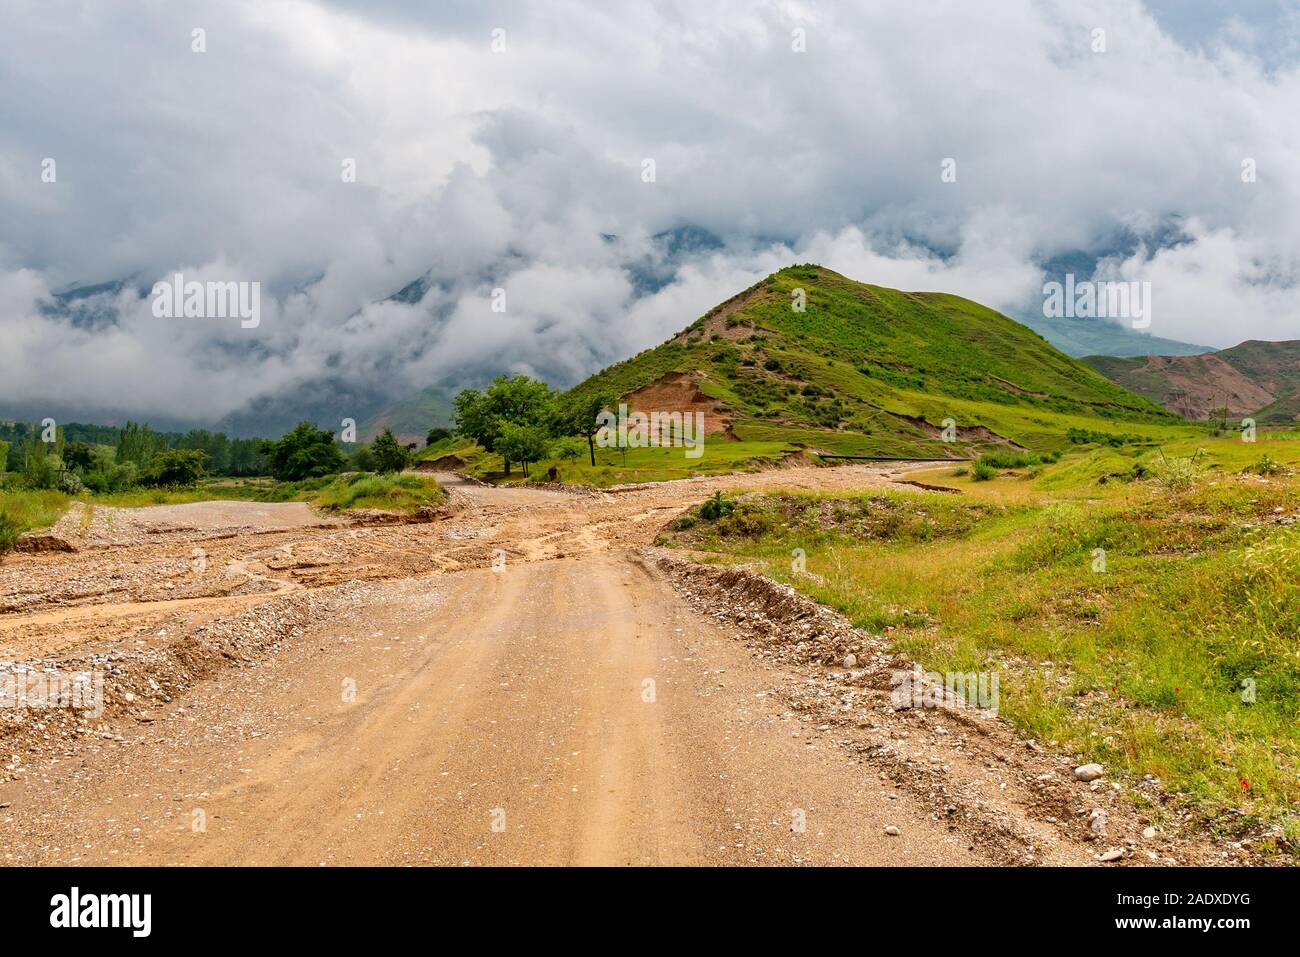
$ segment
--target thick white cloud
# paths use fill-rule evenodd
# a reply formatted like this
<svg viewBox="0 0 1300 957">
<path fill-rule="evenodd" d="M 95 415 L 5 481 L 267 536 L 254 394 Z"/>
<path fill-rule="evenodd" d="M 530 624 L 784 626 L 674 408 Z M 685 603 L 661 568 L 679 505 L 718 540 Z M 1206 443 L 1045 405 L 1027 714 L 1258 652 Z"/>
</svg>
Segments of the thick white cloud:
<svg viewBox="0 0 1300 957">
<path fill-rule="evenodd" d="M 1101 272 L 1153 282 L 1154 334 L 1221 346 L 1247 338 L 1300 338 L 1300 191 L 1293 163 L 1300 146 L 1295 4 L 1258 2 L 1212 23 L 1179 19 L 1178 7 L 1159 0 L 1156 19 L 1138 0 L 885 3 L 731 2 L 465 4 L 128 0 L 110 5 L 58 0 L 13 0 L 0 40 L 0 266 L 0 405 L 38 398 L 142 414 L 214 419 L 260 396 L 281 394 L 324 375 L 385 384 L 395 392 L 517 369 L 568 381 L 664 339 L 718 301 L 790 261 L 817 261 L 869 283 L 960 293 L 1006 311 L 1035 308 L 1046 259 L 1079 250 L 1108 253 L 1122 234 L 1128 245 Z M 180 268 L 192 277 L 262 282 L 263 323 L 158 321 L 131 287 L 116 294 L 119 322 L 74 324 L 44 308 L 51 288 L 130 277 L 141 287 Z M 723 241 L 667 255 L 650 237 L 691 224 Z M 420 302 L 381 302 L 419 276 L 428 276 Z M 507 312 L 490 311 L 491 289 L 507 290 Z M 57 161 L 57 183 L 41 182 L 43 158 Z M 191 52 L 193 29 L 206 30 L 207 53 Z M 940 181 L 944 159 L 956 160 L 957 182 Z M 357 182 L 341 181 L 346 159 L 356 160 Z M 656 182 L 642 182 L 643 160 L 655 161 Z M 1244 159 L 1256 166 L 1257 182 L 1241 182 Z M 505 51 L 492 52 L 493 29 L 504 29 Z M 792 50 L 794 30 L 804 30 L 806 53 Z"/>
</svg>

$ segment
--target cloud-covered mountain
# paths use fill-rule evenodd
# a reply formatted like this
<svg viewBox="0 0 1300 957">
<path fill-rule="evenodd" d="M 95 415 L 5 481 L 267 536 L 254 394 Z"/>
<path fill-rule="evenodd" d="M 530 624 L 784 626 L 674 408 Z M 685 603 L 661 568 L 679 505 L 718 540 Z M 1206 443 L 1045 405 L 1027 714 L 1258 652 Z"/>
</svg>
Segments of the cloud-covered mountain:
<svg viewBox="0 0 1300 957">
<path fill-rule="evenodd" d="M 979 4 L 665 3 L 612 7 L 588 3 L 221 2 L 88 4 L 18 0 L 0 33 L 0 325 L 0 415 L 51 409 L 258 429 L 302 415 L 359 419 L 432 386 L 452 390 L 502 372 L 536 373 L 562 385 L 665 339 L 731 293 L 792 262 L 817 261 L 852 278 L 897 288 L 958 293 L 1017 317 L 1041 315 L 1043 282 L 1074 256 L 1096 277 L 1152 282 L 1152 335 L 1222 347 L 1243 338 L 1292 338 L 1299 319 L 1300 181 L 1290 174 L 1300 127 L 1295 21 L 1287 4 L 1255 4 L 1238 20 L 1127 0 Z M 159 319 L 151 312 L 151 284 L 178 271 L 194 281 L 261 282 L 261 321 Z"/>
</svg>

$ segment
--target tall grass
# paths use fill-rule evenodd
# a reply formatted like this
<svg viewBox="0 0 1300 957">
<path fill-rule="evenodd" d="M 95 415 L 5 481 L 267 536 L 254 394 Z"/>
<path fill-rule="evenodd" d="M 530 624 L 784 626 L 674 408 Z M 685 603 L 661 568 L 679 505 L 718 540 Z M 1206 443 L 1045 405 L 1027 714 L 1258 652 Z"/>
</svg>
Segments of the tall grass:
<svg viewBox="0 0 1300 957">
<path fill-rule="evenodd" d="M 983 453 L 979 458 L 978 462 L 994 469 L 1008 469 L 1029 467 L 1058 462 L 1061 453 L 1053 452 L 1045 453 L 1021 452 L 1006 450 L 996 450 Z"/>
<path fill-rule="evenodd" d="M 10 551 L 15 547 L 23 530 L 17 519 L 12 517 L 8 512 L 0 510 L 0 554 Z"/>
<path fill-rule="evenodd" d="M 63 492 L 48 490 L 0 489 L 0 554 L 13 549 L 21 535 L 29 531 L 47 528 L 57 522 L 71 499 Z"/>
<path fill-rule="evenodd" d="M 446 493 L 435 481 L 421 476 L 401 474 L 381 475 L 358 473 L 350 476 L 341 477 L 305 495 L 306 499 L 318 507 L 334 509 L 369 508 L 403 512 L 412 511 L 423 506 L 436 506 L 446 499 Z"/>
</svg>

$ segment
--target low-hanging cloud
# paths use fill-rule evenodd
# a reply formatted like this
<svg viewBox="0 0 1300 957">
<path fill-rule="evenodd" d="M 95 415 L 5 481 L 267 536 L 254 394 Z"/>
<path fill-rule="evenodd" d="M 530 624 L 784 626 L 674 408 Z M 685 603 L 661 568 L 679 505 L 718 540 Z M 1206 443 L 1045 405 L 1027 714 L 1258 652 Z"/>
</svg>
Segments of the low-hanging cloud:
<svg viewBox="0 0 1300 957">
<path fill-rule="evenodd" d="M 1154 334 L 1224 347 L 1244 338 L 1300 338 L 1300 188 L 1292 171 L 1300 134 L 1300 69 L 1285 43 L 1260 44 L 1261 25 L 1227 21 L 1193 44 L 1161 3 L 1158 19 L 1137 0 L 896 4 L 767 3 L 469 4 L 129 0 L 112 6 L 18 0 L 0 37 L 0 207 L 0 407 L 57 401 L 61 407 L 206 422 L 328 377 L 403 394 L 431 385 L 471 385 L 496 372 L 523 371 L 567 384 L 672 335 L 716 303 L 789 262 L 816 261 L 868 283 L 961 294 L 1011 313 L 1039 308 L 1046 261 L 1082 250 L 1098 258 L 1098 277 L 1151 281 Z M 261 282 L 262 321 L 157 319 L 149 309 L 149 285 L 178 271 L 197 280 Z M 59 307 L 52 294 L 75 284 L 117 281 L 88 311 Z M 1282 3 L 1272 33 L 1295 29 L 1294 7 Z M 42 181 L 45 159 L 55 161 L 55 182 Z"/>
</svg>

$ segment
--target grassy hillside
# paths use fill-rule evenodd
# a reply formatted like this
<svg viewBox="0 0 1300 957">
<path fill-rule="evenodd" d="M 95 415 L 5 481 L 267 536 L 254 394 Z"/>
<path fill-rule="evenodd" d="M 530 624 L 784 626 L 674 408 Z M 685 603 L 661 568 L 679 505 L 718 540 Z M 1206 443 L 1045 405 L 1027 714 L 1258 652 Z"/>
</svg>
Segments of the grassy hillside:
<svg viewBox="0 0 1300 957">
<path fill-rule="evenodd" d="M 453 411 L 450 397 L 447 391 L 436 385 L 425 389 L 388 407 L 358 424 L 358 436 L 361 441 L 370 442 L 385 429 L 391 429 L 401 443 L 416 442 L 422 446 L 429 430 L 436 426 L 446 426 L 450 423 Z"/>
<path fill-rule="evenodd" d="M 1259 845 L 1300 849 L 1300 663 L 1295 644 L 1300 591 L 1300 434 L 1269 433 L 1252 444 L 1228 437 L 1169 444 L 1161 449 L 1084 445 L 1058 462 L 1007 471 L 981 482 L 964 466 L 936 466 L 912 477 L 955 488 L 962 494 L 746 494 L 722 520 L 707 520 L 698 509 L 671 524 L 661 540 L 721 563 L 745 562 L 848 615 L 860 628 L 888 633 L 899 649 L 932 671 L 997 671 L 1001 684 L 1001 714 L 1045 746 L 1106 765 L 1110 779 L 1141 803 L 1147 801 L 1144 779 L 1149 774 L 1179 798 L 1172 804 L 1146 804 L 1156 825 L 1189 810 L 1228 834 L 1271 832 Z M 806 556 L 806 571 L 791 564 L 795 548 Z"/>
<path fill-rule="evenodd" d="M 724 404 L 733 418 L 732 433 L 741 441 L 786 443 L 846 454 L 954 457 L 1011 442 L 1041 451 L 1065 448 L 1069 428 L 1101 428 L 1163 439 L 1175 434 L 1182 421 L 1151 401 L 1119 387 L 1007 317 L 961 297 L 935 293 L 910 293 L 859 283 L 816 265 L 785 268 L 709 312 L 668 342 L 600 372 L 573 390 L 609 389 L 623 395 L 674 371 L 696 376 L 702 392 Z M 958 442 L 941 442 L 940 429 L 949 417 L 957 423 Z M 806 294 L 806 312 L 795 311 L 791 305 L 799 288 Z"/>
</svg>

